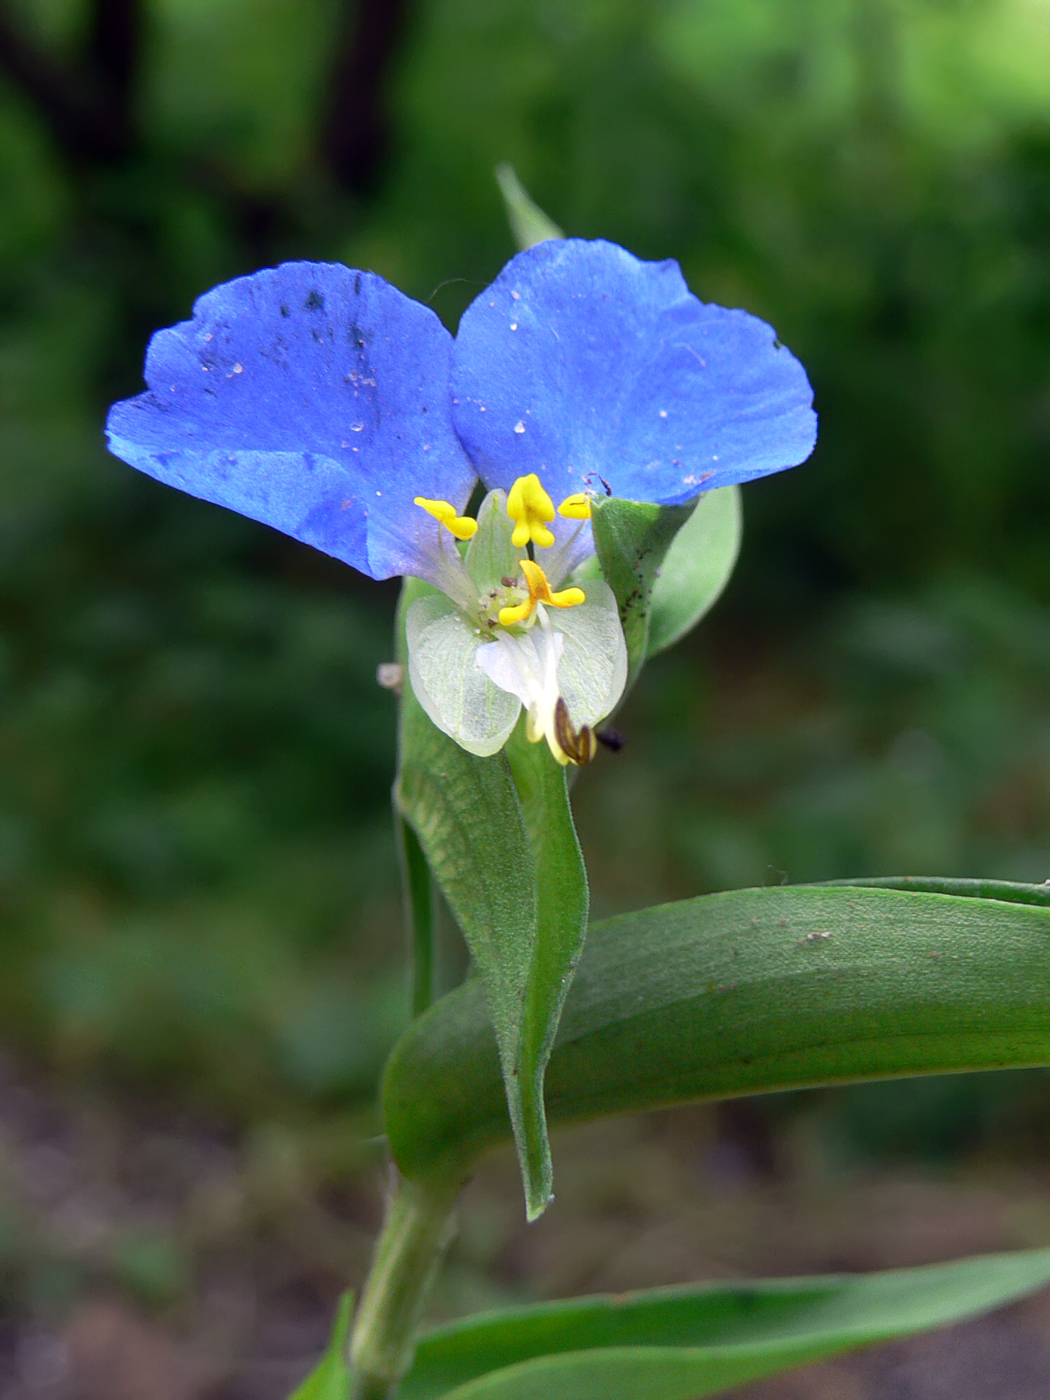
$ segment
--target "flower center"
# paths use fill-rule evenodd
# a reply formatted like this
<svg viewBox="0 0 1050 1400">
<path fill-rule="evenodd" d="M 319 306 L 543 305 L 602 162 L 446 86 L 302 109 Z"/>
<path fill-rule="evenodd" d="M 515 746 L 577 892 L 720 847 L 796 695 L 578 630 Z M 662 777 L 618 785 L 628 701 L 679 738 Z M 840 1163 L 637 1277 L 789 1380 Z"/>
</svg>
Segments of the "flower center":
<svg viewBox="0 0 1050 1400">
<path fill-rule="evenodd" d="M 542 603 L 559 608 L 575 607 L 587 600 L 584 591 L 576 586 L 554 592 L 543 568 L 530 557 L 517 561 L 524 579 L 524 588 L 519 577 L 502 577 L 502 591 L 491 587 L 477 602 L 477 616 L 481 625 L 488 629 L 532 624 L 537 604 Z M 514 550 L 552 547 L 558 542 L 549 524 L 558 513 L 564 518 L 580 522 L 574 537 L 591 514 L 590 495 L 585 492 L 575 493 L 564 500 L 556 512 L 552 501 L 536 473 L 516 478 L 506 499 L 507 516 L 514 526 L 510 542 Z M 479 528 L 477 520 L 460 515 L 449 501 L 416 496 L 413 501 L 462 543 L 473 540 Z M 444 582 L 445 590 L 463 603 L 459 590 Z M 555 568 L 563 560 L 561 550 L 554 557 Z"/>
<path fill-rule="evenodd" d="M 591 495 L 582 491 L 566 498 L 557 510 L 536 473 L 516 478 L 505 500 L 506 517 L 495 500 L 487 499 L 478 521 L 459 514 L 451 502 L 416 496 L 413 502 L 437 521 L 439 547 L 446 529 L 459 543 L 471 542 L 468 550 L 439 548 L 443 568 L 440 584 L 478 636 L 497 644 L 480 646 L 475 661 L 495 685 L 519 697 L 527 712 L 526 735 L 532 743 L 545 739 L 559 764 L 585 764 L 592 759 L 596 746 L 592 729 L 574 725 L 560 687 L 558 671 L 566 640 L 547 610 L 575 608 L 587 600 L 584 590 L 575 586 L 554 590 L 549 579 L 563 577 L 572 547 L 591 511 Z M 578 525 L 561 543 L 550 526 L 557 514 Z M 546 557 L 551 576 L 532 556 L 536 547 L 553 551 Z M 496 584 L 494 563 L 509 570 Z M 470 584 L 482 584 L 482 593 L 469 596 Z M 529 557 L 514 559 L 512 555 L 527 551 Z M 514 526 L 508 537 L 507 520 Z"/>
<path fill-rule="evenodd" d="M 558 670 L 565 648 L 565 637 L 554 629 L 543 607 L 538 609 L 539 625 L 521 633 L 499 632 L 493 644 L 481 646 L 477 654 L 477 664 L 497 686 L 517 696 L 526 708 L 526 738 L 533 743 L 546 739 L 553 757 L 562 767 L 568 764 L 585 765 L 594 757 L 597 745 L 593 732 L 587 724 L 578 728 L 572 722 L 566 702 L 561 693 Z"/>
</svg>

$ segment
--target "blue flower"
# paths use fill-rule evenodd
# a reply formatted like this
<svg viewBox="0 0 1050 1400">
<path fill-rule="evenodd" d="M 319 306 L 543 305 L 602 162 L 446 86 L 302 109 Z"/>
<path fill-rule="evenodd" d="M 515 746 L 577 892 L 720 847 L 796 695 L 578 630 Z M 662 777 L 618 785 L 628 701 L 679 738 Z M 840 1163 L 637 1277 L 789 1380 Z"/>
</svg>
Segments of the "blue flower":
<svg viewBox="0 0 1050 1400">
<path fill-rule="evenodd" d="M 406 619 L 412 689 L 436 724 L 474 754 L 493 754 L 506 740 L 525 706 L 530 739 L 546 739 L 558 761 L 585 762 L 593 751 L 592 726 L 615 706 L 626 680 L 626 652 L 611 591 L 598 579 L 577 587 L 570 576 L 593 550 L 588 521 L 591 499 L 601 493 L 666 504 L 798 464 L 816 441 L 811 389 L 801 366 L 763 322 L 743 312 L 703 304 L 688 292 L 676 263 L 644 263 L 609 242 L 545 242 L 517 256 L 466 311 L 455 343 L 434 314 L 373 274 L 325 264 L 290 263 L 221 285 L 198 300 L 193 318 L 154 336 L 146 360 L 147 393 L 113 406 L 107 428 L 112 452 L 154 478 L 273 526 L 379 579 L 399 574 L 419 576 L 441 591 L 416 601 Z M 478 476 L 489 491 L 476 522 L 464 514 Z"/>
</svg>

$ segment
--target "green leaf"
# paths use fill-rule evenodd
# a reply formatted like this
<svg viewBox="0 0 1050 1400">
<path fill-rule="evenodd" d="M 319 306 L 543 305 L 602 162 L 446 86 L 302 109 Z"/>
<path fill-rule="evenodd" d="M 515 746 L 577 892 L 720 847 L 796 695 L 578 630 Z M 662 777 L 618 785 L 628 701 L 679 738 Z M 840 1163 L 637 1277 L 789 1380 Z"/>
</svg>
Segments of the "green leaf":
<svg viewBox="0 0 1050 1400">
<path fill-rule="evenodd" d="M 399 1400 L 657 1400 L 694 1400 L 766 1375 L 872 1344 L 955 1322 L 1022 1297 L 1050 1282 L 1050 1249 L 968 1259 L 929 1267 L 853 1276 L 835 1276 L 659 1289 L 642 1293 L 599 1296 L 484 1314 L 437 1329 L 421 1339 L 413 1366 L 399 1390 Z"/>
<path fill-rule="evenodd" d="M 1010 899 L 852 886 L 779 887 L 723 893 L 622 916 L 592 928 L 545 1078 L 549 1119 L 568 1121 L 695 1100 L 891 1076 L 1040 1065 L 1050 1062 L 1050 907 L 1020 902 L 1043 887 L 1008 885 Z M 386 1123 L 392 1150 L 405 1175 L 426 1177 L 445 1159 L 469 1159 L 508 1133 L 496 1062 L 483 1005 L 469 985 L 439 1002 L 407 1032 L 392 1053 L 385 1076 Z"/>
<path fill-rule="evenodd" d="M 501 163 L 495 170 L 496 179 L 503 197 L 509 222 L 517 247 L 521 251 L 547 240 L 564 238 L 565 234 L 533 201 L 518 179 L 512 167 L 507 163 Z"/>
<path fill-rule="evenodd" d="M 645 659 L 649 648 L 650 618 L 653 592 L 659 570 L 676 536 L 690 518 L 697 503 L 691 502 L 681 506 L 662 506 L 600 496 L 592 502 L 592 524 L 597 554 L 603 576 L 615 595 L 628 652 L 628 685 L 632 682 Z"/>
<path fill-rule="evenodd" d="M 288 1400 L 348 1400 L 351 1377 L 347 1356 L 351 1323 L 355 1295 L 348 1291 L 341 1295 L 330 1341 L 322 1360 L 293 1393 Z"/>
<path fill-rule="evenodd" d="M 447 596 L 434 592 L 417 598 L 408 609 L 405 622 L 411 690 L 432 721 L 459 744 L 480 758 L 494 754 L 504 746 L 516 723 L 521 707 L 519 699 L 493 683 L 476 662 L 478 648 L 490 645 Z"/>
<path fill-rule="evenodd" d="M 652 656 L 670 647 L 693 628 L 716 602 L 730 578 L 739 553 L 742 533 L 741 489 L 735 485 L 711 491 L 701 496 L 692 514 L 672 541 L 653 587 L 647 656 Z"/>
<path fill-rule="evenodd" d="M 400 763 L 394 795 L 399 812 L 412 826 L 438 883 L 463 932 L 480 974 L 479 1007 L 487 1028 L 491 1018 L 509 1113 L 521 1161 L 529 1218 L 543 1212 L 550 1194 L 551 1168 L 543 1107 L 543 1074 L 561 1008 L 585 935 L 587 908 L 586 879 L 568 804 L 564 775 L 544 745 L 515 744 L 513 766 L 506 750 L 483 759 L 467 752 L 430 722 L 409 686 L 405 684 L 401 707 Z M 427 589 L 410 580 L 403 591 L 402 616 Z M 453 1155 L 442 1166 L 447 1179 L 470 1169 Z"/>
</svg>

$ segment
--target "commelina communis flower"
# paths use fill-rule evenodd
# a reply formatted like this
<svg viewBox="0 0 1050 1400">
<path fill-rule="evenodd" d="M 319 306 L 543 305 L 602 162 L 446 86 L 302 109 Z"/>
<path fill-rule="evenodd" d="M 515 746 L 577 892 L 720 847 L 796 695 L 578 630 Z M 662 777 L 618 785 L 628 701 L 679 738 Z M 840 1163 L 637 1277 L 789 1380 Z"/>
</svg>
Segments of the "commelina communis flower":
<svg viewBox="0 0 1050 1400">
<path fill-rule="evenodd" d="M 112 407 L 106 430 L 113 453 L 156 479 L 275 527 L 377 579 L 412 575 L 433 586 L 408 609 L 406 629 L 411 687 L 434 723 L 470 752 L 489 756 L 506 743 L 524 706 L 529 739 L 546 741 L 560 763 L 587 761 L 593 751 L 592 728 L 617 705 L 627 677 L 626 651 L 614 596 L 600 577 L 574 577 L 594 552 L 590 503 L 600 494 L 668 505 L 798 464 L 812 452 L 817 429 L 804 368 L 763 321 L 745 312 L 703 303 L 689 292 L 676 262 L 644 262 L 610 242 L 569 239 L 541 243 L 516 256 L 464 313 L 455 340 L 433 312 L 372 273 L 333 264 L 291 262 L 222 284 L 198 299 L 191 319 L 154 335 L 146 359 L 147 392 Z M 465 513 L 479 480 L 487 492 L 475 519 Z"/>
</svg>

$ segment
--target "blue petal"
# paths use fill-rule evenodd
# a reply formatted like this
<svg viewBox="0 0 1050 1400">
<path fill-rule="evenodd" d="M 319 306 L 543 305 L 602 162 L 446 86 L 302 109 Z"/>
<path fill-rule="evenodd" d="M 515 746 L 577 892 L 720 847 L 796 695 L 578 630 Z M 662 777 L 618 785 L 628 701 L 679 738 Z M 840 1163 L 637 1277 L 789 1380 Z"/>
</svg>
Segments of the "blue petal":
<svg viewBox="0 0 1050 1400">
<path fill-rule="evenodd" d="M 554 500 L 587 487 L 622 497 L 668 504 L 682 502 L 702 491 L 741 482 L 798 464 L 811 453 L 817 433 L 810 386 L 800 362 L 777 342 L 772 328 L 748 313 L 702 303 L 688 291 L 676 262 L 645 263 L 605 241 L 550 240 L 519 254 L 464 313 L 453 352 L 453 417 L 460 436 L 487 487 L 508 487 L 517 476 L 537 471 Z"/>
<path fill-rule="evenodd" d="M 436 540 L 435 522 L 411 502 L 416 495 L 448 500 L 460 511 L 468 500 L 476 475 L 452 428 L 447 400 L 451 338 L 433 312 L 403 295 L 376 275 L 332 264 L 289 263 L 219 286 L 197 300 L 193 319 L 157 333 L 150 344 L 145 370 L 150 392 L 113 406 L 107 428 L 113 453 L 161 481 L 275 527 L 380 579 L 401 573 L 424 573 Z"/>
</svg>

